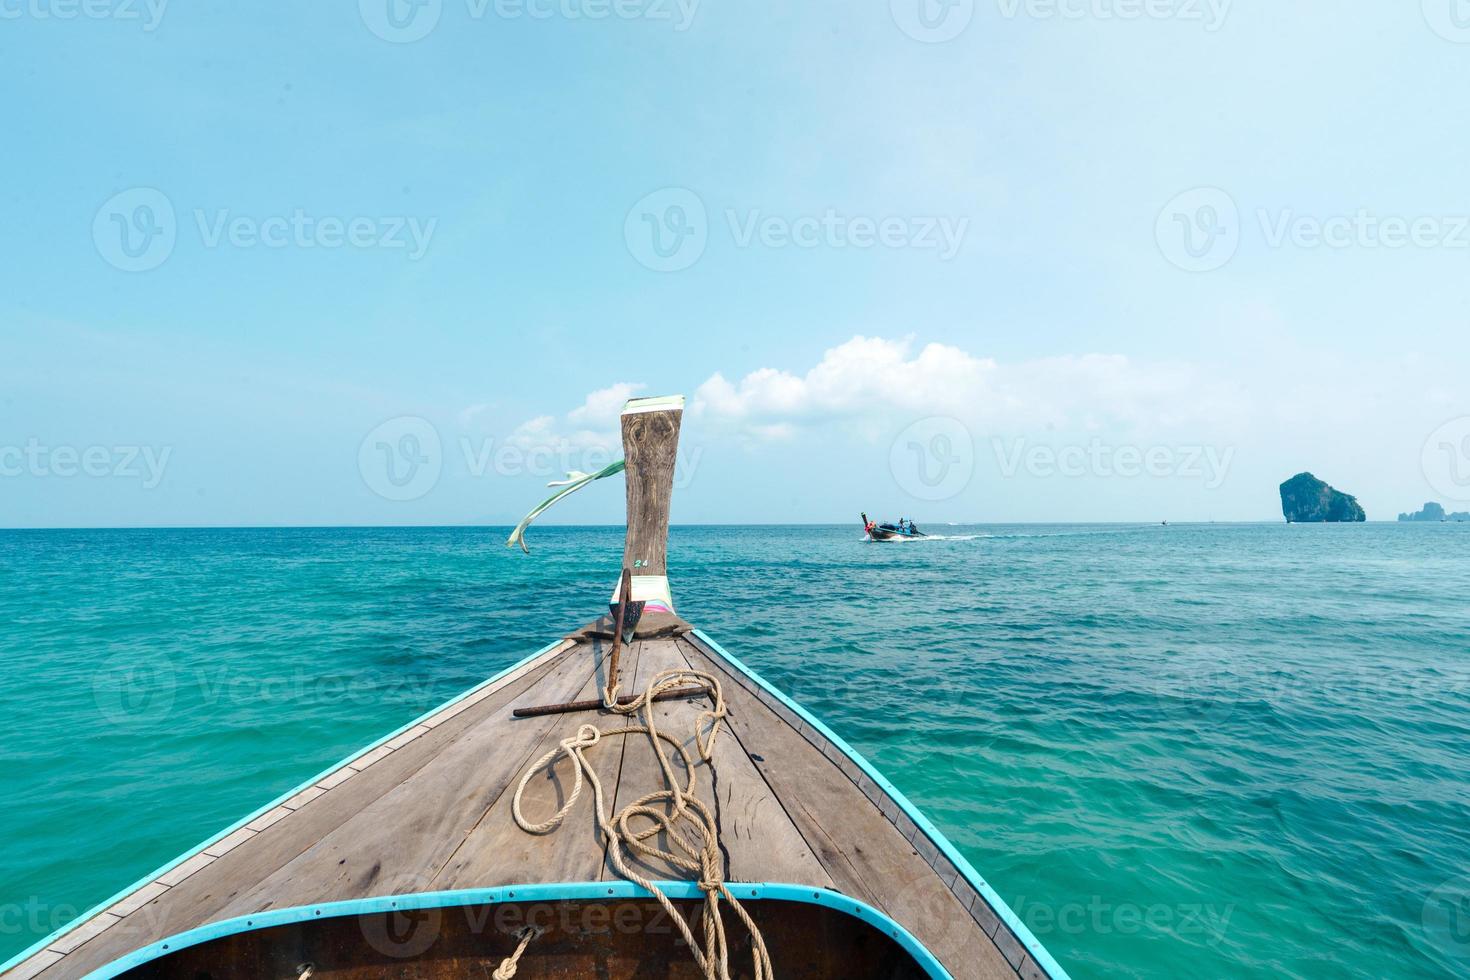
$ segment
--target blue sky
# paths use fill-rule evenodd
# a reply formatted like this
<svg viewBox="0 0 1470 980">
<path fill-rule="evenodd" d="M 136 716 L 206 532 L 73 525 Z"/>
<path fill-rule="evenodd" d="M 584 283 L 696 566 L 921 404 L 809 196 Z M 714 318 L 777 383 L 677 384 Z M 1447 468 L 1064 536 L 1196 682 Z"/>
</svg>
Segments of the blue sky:
<svg viewBox="0 0 1470 980">
<path fill-rule="evenodd" d="M 0 526 L 513 523 L 562 464 L 584 469 L 606 456 L 619 399 L 631 392 L 690 395 L 676 521 L 848 521 L 860 510 L 927 521 L 1279 519 L 1276 484 L 1304 468 L 1359 496 L 1374 519 L 1433 500 L 1470 510 L 1470 276 L 1465 131 L 1453 102 L 1470 78 L 1470 12 L 1444 0 L 1375 5 L 1187 0 L 882 0 L 790 4 L 681 0 L 359 0 L 239 5 L 98 0 L 0 0 L 5 225 L 0 242 Z M 566 503 L 560 521 L 619 521 L 622 493 L 603 485 Z"/>
</svg>

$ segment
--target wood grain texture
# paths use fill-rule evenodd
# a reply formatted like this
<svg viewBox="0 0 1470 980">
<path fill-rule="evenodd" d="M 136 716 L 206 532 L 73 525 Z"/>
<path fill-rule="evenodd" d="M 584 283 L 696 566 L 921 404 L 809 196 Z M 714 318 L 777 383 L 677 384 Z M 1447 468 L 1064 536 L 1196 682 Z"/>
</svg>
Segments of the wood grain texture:
<svg viewBox="0 0 1470 980">
<path fill-rule="evenodd" d="M 493 720 L 487 724 L 527 725 L 527 731 L 536 733 L 535 741 L 511 754 L 497 754 L 492 767 L 504 770 L 503 789 L 433 881 L 434 891 L 524 883 L 597 880 L 604 852 L 595 819 L 591 787 L 584 785 L 583 795 L 557 831 L 543 835 L 528 834 L 513 820 L 514 791 L 526 767 L 573 735 L 582 724 L 599 722 L 598 712 L 514 720 Z M 529 780 L 522 805 L 528 821 L 546 820 L 564 804 L 573 784 L 573 763 L 563 756 Z M 617 784 L 619 758 L 612 745 L 595 747 L 587 756 L 610 791 Z M 594 696 L 600 688 L 602 674 L 585 666 L 573 679 L 581 684 L 566 697 L 576 699 Z M 624 671 L 632 669 L 638 655 L 638 643 L 624 649 Z M 537 690 L 538 697 L 551 692 Z"/>
<path fill-rule="evenodd" d="M 738 684 L 717 656 L 708 655 L 696 645 L 684 640 L 689 661 L 730 678 L 726 685 L 731 706 L 730 725 L 761 772 L 839 890 L 880 909 L 913 933 L 960 980 L 1011 980 L 1016 971 L 920 853 L 839 767 L 773 710 Z"/>
<path fill-rule="evenodd" d="M 829 888 L 834 885 L 727 723 L 714 741 L 710 763 L 700 761 L 694 730 L 700 715 L 712 705 L 707 697 L 656 704 L 655 719 L 660 731 L 675 737 L 696 762 L 697 796 L 712 807 L 718 826 L 726 880 L 781 882 Z M 630 799 L 663 786 L 662 773 L 644 739 L 633 739 L 627 752 L 639 751 L 640 765 L 625 764 L 619 799 Z M 640 665 L 639 690 L 643 690 L 660 670 L 689 668 L 684 644 L 676 640 L 647 641 Z M 724 684 L 725 696 L 730 697 L 730 685 Z"/>
<path fill-rule="evenodd" d="M 417 772 L 485 714 L 491 714 L 537 686 L 561 661 L 580 657 L 585 665 L 593 655 L 586 644 L 550 651 L 519 675 L 491 687 L 488 696 L 427 734 L 410 741 L 378 763 L 331 790 L 302 792 L 287 803 L 297 809 L 170 889 L 154 882 L 107 910 L 123 916 L 121 920 L 40 974 L 48 979 L 80 977 L 142 946 L 232 914 L 226 911 L 258 883 L 300 855 L 355 814 Z"/>
<path fill-rule="evenodd" d="M 623 415 L 622 434 L 626 464 L 627 526 L 623 566 L 637 575 L 666 576 L 666 564 L 669 515 L 682 411 L 677 409 Z"/>
<path fill-rule="evenodd" d="M 638 720 L 601 711 L 513 720 L 516 707 L 597 696 L 605 681 L 608 641 L 584 634 L 504 682 L 446 709 L 385 746 L 346 765 L 312 793 L 301 794 L 168 874 L 110 911 L 114 916 L 28 966 L 47 979 L 79 977 L 141 946 L 212 921 L 269 909 L 372 896 L 542 882 L 603 880 L 614 877 L 596 823 L 590 788 L 559 830 L 541 836 L 524 833 L 512 818 L 513 793 L 525 767 L 589 722 L 607 731 Z M 643 691 L 660 671 L 690 666 L 721 677 L 730 712 L 708 765 L 698 760 L 693 726 L 709 701 L 699 698 L 657 703 L 652 709 L 659 728 L 682 742 L 696 761 L 697 792 L 717 816 L 727 880 L 794 883 L 840 892 L 879 908 L 915 935 L 960 980 L 1037 976 L 1036 965 L 935 846 L 853 760 L 791 710 L 691 635 L 635 639 L 624 656 L 625 690 Z M 645 734 L 609 738 L 588 752 L 615 810 L 666 785 Z M 528 817 L 542 820 L 561 806 L 572 783 L 571 764 L 563 759 L 530 781 L 525 801 Z M 684 870 L 651 860 L 638 868 L 650 877 L 689 880 Z"/>
<path fill-rule="evenodd" d="M 622 768 L 611 810 L 616 813 L 647 794 L 666 789 L 666 780 L 646 734 L 632 734 L 619 737 L 623 744 Z M 674 667 L 686 667 L 687 663 L 669 641 L 639 641 L 640 650 L 637 676 L 633 691 L 644 691 L 658 672 Z M 682 743 L 692 724 L 692 719 L 681 711 L 685 702 L 658 702 L 652 708 L 655 725 Z M 683 880 L 691 876 L 687 872 L 660 859 L 632 859 L 631 867 L 640 874 L 653 879 Z M 687 785 L 688 771 L 672 746 L 664 742 L 664 748 L 682 785 Z M 605 722 L 604 728 L 626 725 L 641 725 L 639 716 L 620 717 Z M 649 840 L 650 845 L 667 850 L 671 844 L 661 832 Z M 709 803 L 708 771 L 702 771 L 697 777 L 706 784 L 698 795 Z M 639 819 L 632 826 L 641 829 L 649 826 L 648 820 Z M 615 878 L 616 874 L 609 865 L 605 870 L 604 878 Z M 691 751 L 691 757 L 698 762 L 697 752 Z M 665 805 L 664 812 L 671 812 L 672 808 Z"/>
<path fill-rule="evenodd" d="M 399 784 L 345 819 L 300 855 L 265 878 L 222 910 L 228 916 L 327 900 L 436 890 L 435 878 L 487 812 L 519 775 L 551 728 L 550 719 L 511 720 L 508 713 L 518 704 L 574 694 L 588 684 L 592 665 L 585 657 L 566 657 L 534 685 L 505 704 L 485 714 Z"/>
</svg>

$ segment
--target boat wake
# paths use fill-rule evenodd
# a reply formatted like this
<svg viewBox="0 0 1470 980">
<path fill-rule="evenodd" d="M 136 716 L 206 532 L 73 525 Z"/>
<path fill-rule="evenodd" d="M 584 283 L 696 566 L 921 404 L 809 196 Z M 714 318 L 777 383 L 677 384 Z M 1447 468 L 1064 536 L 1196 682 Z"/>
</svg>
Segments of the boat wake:
<svg viewBox="0 0 1470 980">
<path fill-rule="evenodd" d="M 980 534 L 947 535 L 931 534 L 926 534 L 922 536 L 914 537 L 903 537 L 877 541 L 865 536 L 859 539 L 867 543 L 890 544 L 902 543 L 907 544 L 938 541 L 964 541 L 975 540 L 992 536 Z"/>
</svg>

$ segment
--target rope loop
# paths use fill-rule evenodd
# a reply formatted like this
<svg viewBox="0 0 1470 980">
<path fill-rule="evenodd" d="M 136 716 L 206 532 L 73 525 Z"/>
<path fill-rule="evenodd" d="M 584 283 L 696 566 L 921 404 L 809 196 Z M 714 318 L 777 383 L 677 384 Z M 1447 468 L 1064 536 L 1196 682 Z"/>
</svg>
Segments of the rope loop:
<svg viewBox="0 0 1470 980">
<path fill-rule="evenodd" d="M 662 692 L 682 687 L 701 687 L 713 705 L 696 718 L 693 735 L 700 761 L 710 765 L 719 731 L 728 713 L 719 678 L 708 672 L 689 668 L 672 668 L 657 673 L 646 688 L 627 704 L 617 704 L 617 684 L 611 682 L 604 692 L 604 708 L 622 716 L 639 715 L 641 723 L 603 731 L 588 723 L 532 764 L 522 776 L 513 800 L 513 815 L 518 825 L 529 834 L 546 834 L 560 826 L 577 802 L 585 780 L 593 789 L 597 822 L 616 873 L 652 894 L 678 928 L 706 980 L 730 980 L 729 945 L 719 904 L 726 901 L 751 938 L 754 980 L 774 980 L 773 967 L 761 933 L 751 917 L 725 886 L 717 822 L 709 807 L 696 796 L 696 765 L 682 741 L 657 730 L 651 706 Z M 603 786 L 584 753 L 609 736 L 646 735 L 664 777 L 664 788 L 640 797 L 613 815 L 605 805 Z M 705 942 L 697 943 L 690 924 L 661 889 L 628 866 L 629 857 L 661 860 L 688 873 L 704 896 L 700 925 Z M 536 824 L 524 817 L 522 797 L 532 776 L 564 757 L 573 762 L 573 786 L 562 808 L 545 821 Z M 673 746 L 688 773 L 687 784 L 682 787 L 664 743 Z M 671 843 L 667 851 L 647 842 L 661 833 Z M 513 963 L 508 974 L 495 973 L 495 980 L 510 980 L 515 971 Z M 632 824 L 638 817 L 648 823 L 642 830 Z"/>
<path fill-rule="evenodd" d="M 520 942 L 513 954 L 505 959 L 492 974 L 492 980 L 513 980 L 518 970 L 518 963 L 531 941 L 541 935 L 544 930 L 534 926 L 528 926 L 518 931 Z"/>
</svg>

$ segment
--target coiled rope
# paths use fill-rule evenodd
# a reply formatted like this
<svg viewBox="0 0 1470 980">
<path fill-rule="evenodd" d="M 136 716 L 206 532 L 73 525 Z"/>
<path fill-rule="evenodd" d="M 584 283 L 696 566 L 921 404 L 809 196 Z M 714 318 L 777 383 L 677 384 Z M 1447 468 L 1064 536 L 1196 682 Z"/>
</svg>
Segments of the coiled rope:
<svg viewBox="0 0 1470 980">
<path fill-rule="evenodd" d="M 615 681 L 604 693 L 606 709 L 622 715 L 641 714 L 642 723 L 603 731 L 591 724 L 581 724 L 576 734 L 533 763 L 522 776 L 513 798 L 513 816 L 525 832 L 540 835 L 556 830 L 577 803 L 585 781 L 592 785 L 598 824 L 617 874 L 649 891 L 674 921 L 707 980 L 730 980 L 728 942 L 719 905 L 726 900 L 751 937 L 754 980 L 773 980 L 775 974 L 760 930 L 724 883 L 717 825 L 709 808 L 696 797 L 696 769 L 682 742 L 656 729 L 652 708 L 655 698 L 662 692 L 689 685 L 704 687 L 714 707 L 701 713 L 695 722 L 694 738 L 701 760 L 709 764 L 718 731 L 728 713 L 719 679 L 707 672 L 675 667 L 656 674 L 648 687 L 629 704 L 617 705 Z M 665 788 L 639 798 L 614 815 L 608 812 L 601 783 L 585 753 L 607 737 L 646 734 L 663 773 Z M 705 897 L 702 916 L 703 950 L 696 941 L 690 926 L 661 889 L 631 868 L 625 858 L 632 855 L 658 859 L 691 873 Z M 563 755 L 572 760 L 575 783 L 562 808 L 546 820 L 535 824 L 523 815 L 522 798 L 531 777 Z M 688 771 L 688 785 L 682 788 L 662 742 L 673 745 Z M 675 849 L 662 850 L 646 841 L 663 831 Z M 652 825 L 638 831 L 631 825 L 634 818 L 645 817 Z"/>
</svg>

